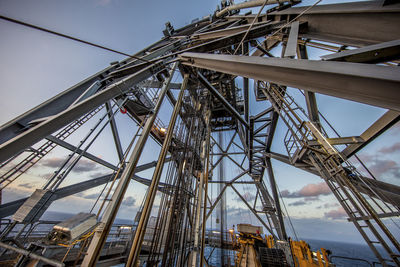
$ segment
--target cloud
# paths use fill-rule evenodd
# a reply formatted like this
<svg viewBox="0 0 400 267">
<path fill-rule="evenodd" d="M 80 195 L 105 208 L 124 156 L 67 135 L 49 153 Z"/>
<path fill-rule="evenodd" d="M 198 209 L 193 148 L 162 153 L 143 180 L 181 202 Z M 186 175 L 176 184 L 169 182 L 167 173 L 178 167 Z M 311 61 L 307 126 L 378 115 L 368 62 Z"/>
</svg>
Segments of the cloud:
<svg viewBox="0 0 400 267">
<path fill-rule="evenodd" d="M 34 185 L 33 185 L 29 183 L 25 183 L 17 185 L 20 187 L 28 188 L 29 189 L 34 188 Z"/>
<path fill-rule="evenodd" d="M 400 177 L 400 167 L 398 163 L 392 160 L 380 159 L 376 159 L 373 164 L 369 166 L 370 171 L 375 175 L 378 176 L 385 174 L 391 174 L 395 176 L 396 177 Z"/>
<path fill-rule="evenodd" d="M 55 158 L 50 158 L 41 160 L 40 163 L 41 165 L 45 167 L 56 168 L 61 166 L 61 164 L 66 160 L 63 158 L 53 157 Z"/>
<path fill-rule="evenodd" d="M 99 193 L 95 193 L 86 195 L 85 194 L 79 195 L 82 197 L 86 199 L 97 199 L 99 195 Z"/>
<path fill-rule="evenodd" d="M 95 162 L 83 158 L 82 157 L 74 167 L 72 171 L 76 173 L 79 173 L 92 171 L 98 168 L 98 166 Z M 59 168 L 63 164 L 66 159 L 67 158 L 63 158 L 53 157 L 55 158 L 50 158 L 42 160 L 40 164 L 45 167 L 55 168 Z"/>
<path fill-rule="evenodd" d="M 251 202 L 251 201 L 255 200 L 255 195 L 249 192 L 245 192 L 247 193 L 241 194 L 243 197 L 247 202 Z M 236 201 L 241 202 L 242 202 L 242 199 L 238 196 L 236 196 L 235 199 Z"/>
<path fill-rule="evenodd" d="M 391 130 L 393 134 L 397 134 L 400 133 L 400 122 L 398 122 L 389 129 Z"/>
<path fill-rule="evenodd" d="M 310 202 L 315 201 L 319 201 L 320 200 L 318 196 L 314 196 L 310 197 L 306 197 L 305 196 L 304 201 L 309 201 Z"/>
<path fill-rule="evenodd" d="M 345 211 L 342 207 L 338 207 L 337 209 L 328 211 L 329 212 L 324 213 L 325 218 L 336 220 L 343 219 L 347 217 L 347 215 Z"/>
<path fill-rule="evenodd" d="M 99 166 L 94 162 L 89 160 L 83 159 L 81 159 L 73 169 L 73 172 L 78 173 L 84 172 L 88 172 L 93 170 L 97 168 Z"/>
<path fill-rule="evenodd" d="M 136 202 L 136 199 L 131 196 L 129 196 L 122 201 L 122 205 L 127 206 L 134 206 Z"/>
<path fill-rule="evenodd" d="M 379 150 L 380 153 L 389 154 L 397 152 L 400 152 L 400 142 L 398 142 L 388 147 L 384 147 Z"/>
<path fill-rule="evenodd" d="M 337 203 L 324 203 L 326 204 L 317 207 L 317 209 L 319 209 L 326 208 L 324 209 L 330 208 L 337 207 L 340 205 Z"/>
<path fill-rule="evenodd" d="M 301 206 L 307 204 L 307 202 L 305 201 L 300 200 L 289 204 L 289 206 Z"/>
<path fill-rule="evenodd" d="M 287 191 L 289 190 L 285 190 L 281 191 L 281 193 L 282 197 L 287 198 L 298 198 L 305 197 L 310 199 L 308 200 L 318 200 L 314 197 L 317 197 L 321 195 L 327 195 L 331 194 L 331 192 L 329 188 L 324 181 L 320 183 L 314 184 L 308 184 L 302 188 L 298 191 L 292 192 Z"/>
</svg>

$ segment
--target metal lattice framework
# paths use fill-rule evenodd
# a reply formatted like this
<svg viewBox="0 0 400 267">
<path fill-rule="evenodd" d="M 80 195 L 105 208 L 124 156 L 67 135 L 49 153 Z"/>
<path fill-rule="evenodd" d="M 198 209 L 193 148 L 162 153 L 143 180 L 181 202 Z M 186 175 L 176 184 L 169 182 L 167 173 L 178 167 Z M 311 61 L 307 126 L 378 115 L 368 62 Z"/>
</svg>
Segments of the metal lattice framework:
<svg viewBox="0 0 400 267">
<path fill-rule="evenodd" d="M 212 15 L 196 21 L 180 29 L 175 29 L 167 22 L 163 38 L 129 58 L 108 67 L 0 127 L 0 157 L 1 167 L 0 188 L 4 189 L 58 146 L 72 152 L 49 180 L 29 198 L 0 205 L 1 218 L 15 214 L 12 222 L 2 229 L 0 246 L 4 249 L 24 255 L 18 264 L 23 265 L 32 258 L 54 265 L 60 264 L 49 255 L 29 247 L 19 248 L 7 242 L 16 225 L 24 225 L 12 240 L 30 236 L 24 229 L 35 224 L 53 201 L 111 182 L 108 192 L 100 192 L 104 201 L 98 211 L 99 224 L 91 237 L 80 243 L 76 262 L 83 259 L 82 266 L 93 266 L 109 254 L 104 254 L 107 238 L 111 236 L 114 221 L 132 179 L 149 186 L 137 217 L 134 237 L 125 245 L 127 249 L 123 259 L 130 267 L 143 260 L 150 264 L 204 266 L 204 248 L 211 238 L 206 232 L 207 221 L 215 210 L 219 210 L 220 247 L 228 246 L 222 232 L 226 230 L 225 193 L 228 188 L 236 194 L 260 222 L 276 239 L 288 240 L 271 161 L 275 159 L 321 177 L 327 184 L 374 254 L 383 265 L 394 263 L 400 265 L 399 236 L 389 230 L 387 223 L 399 219 L 400 187 L 376 179 L 364 177 L 348 160 L 400 119 L 400 71 L 398 67 L 400 56 L 400 4 L 388 0 L 303 7 L 293 7 L 297 1 L 251 1 L 236 5 L 226 2 Z M 386 113 L 358 136 L 344 137 L 330 137 L 322 125 L 315 92 L 389 109 Z M 60 187 L 82 157 L 110 169 L 110 174 L 68 186 Z M 93 155 L 88 150 L 105 127 L 111 127 L 119 162 L 117 166 Z M 122 147 L 115 118 L 120 111 L 126 112 L 138 128 L 128 148 Z M 142 153 L 149 137 L 162 146 L 157 161 L 138 166 Z M 288 155 L 271 152 L 271 145 L 279 119 L 287 128 L 284 144 Z M 100 118 L 76 147 L 65 139 L 94 117 Z M 249 114 L 249 79 L 254 80 L 255 100 L 265 104 L 265 109 L 257 114 Z M 167 98 L 172 105 L 168 127 L 159 124 L 159 111 Z M 332 52 L 318 61 L 308 60 L 307 46 Z M 286 87 L 300 88 L 306 101 L 306 110 L 298 105 Z M 237 185 L 250 185 L 256 193 L 255 201 L 247 201 Z M 228 161 L 241 171 L 236 177 L 226 177 L 224 166 Z M 20 211 L 34 196 L 42 201 L 25 214 Z M 262 6 L 258 15 L 238 13 L 241 8 Z M 134 173 L 154 167 L 152 179 L 141 178 Z M 211 200 L 207 188 L 219 183 L 219 195 Z M 146 232 L 152 223 L 152 241 L 146 244 Z M 270 50 L 281 48 L 281 57 L 276 57 Z M 157 214 L 155 221 L 150 221 L 152 212 Z M 178 75 L 180 83 L 171 82 Z M 146 257 L 140 254 L 143 250 L 147 251 Z M 179 95 L 173 94 L 173 90 L 179 90 Z M 161 199 L 155 200 L 158 191 Z M 228 259 L 222 255 L 222 263 Z"/>
</svg>

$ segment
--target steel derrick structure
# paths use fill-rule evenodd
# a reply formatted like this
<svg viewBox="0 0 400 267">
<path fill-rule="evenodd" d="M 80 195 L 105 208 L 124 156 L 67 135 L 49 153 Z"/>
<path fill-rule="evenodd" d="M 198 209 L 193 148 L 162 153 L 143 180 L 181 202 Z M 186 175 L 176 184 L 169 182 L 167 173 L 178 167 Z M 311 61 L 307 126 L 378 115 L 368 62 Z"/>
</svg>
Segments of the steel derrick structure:
<svg viewBox="0 0 400 267">
<path fill-rule="evenodd" d="M 0 180 L 2 189 L 14 181 L 58 145 L 72 152 L 48 183 L 39 191 L 41 203 L 34 205 L 28 215 L 9 224 L 2 232 L 0 245 L 12 252 L 7 237 L 18 223 L 24 228 L 35 223 L 53 201 L 111 181 L 116 189 L 104 198 L 102 217 L 91 237 L 82 242 L 76 262 L 82 261 L 83 266 L 95 266 L 97 262 L 115 257 L 104 252 L 113 223 L 131 179 L 149 186 L 143 205 L 138 213 L 137 230 L 131 242 L 127 243 L 121 260 L 133 267 L 140 260 L 167 265 L 204 265 L 205 225 L 214 211 L 220 212 L 219 223 L 224 226 L 224 195 L 228 188 L 233 190 L 271 235 L 282 240 L 288 240 L 271 159 L 276 159 L 319 176 L 324 180 L 372 251 L 382 264 L 400 264 L 400 247 L 398 238 L 387 226 L 387 218 L 398 219 L 400 203 L 400 187 L 361 175 L 348 160 L 400 119 L 400 71 L 396 65 L 400 57 L 400 5 L 389 1 L 377 1 L 302 7 L 293 7 L 297 2 L 280 3 L 257 15 L 237 13 L 242 8 L 275 4 L 274 1 L 251 1 L 236 5 L 224 3 L 223 8 L 180 29 L 175 29 L 167 22 L 164 38 L 130 57 L 99 72 L 4 125 L 0 129 L 0 161 L 3 171 Z M 322 126 L 315 93 L 320 93 L 389 109 L 360 136 L 344 137 L 329 137 Z M 74 146 L 65 139 L 93 117 L 103 114 L 97 128 L 111 127 L 119 162 L 116 166 L 89 153 L 88 149 L 99 134 L 91 130 L 78 146 Z M 66 187 L 59 186 L 82 157 L 110 169 L 109 175 Z M 115 115 L 123 109 L 139 127 L 131 143 L 132 151 L 123 148 L 120 139 L 121 131 L 115 122 Z M 162 146 L 158 162 L 137 166 L 144 146 L 150 137 Z M 288 129 L 284 144 L 287 156 L 270 151 L 279 118 Z M 163 132 L 157 122 L 159 110 L 166 98 L 172 103 L 173 111 L 168 127 Z M 32 197 L 4 204 L 0 208 L 2 218 L 14 214 L 18 215 Z M 253 79 L 256 99 L 265 103 L 265 110 L 257 114 L 250 113 L 249 79 Z M 24 255 L 18 264 L 53 256 L 42 250 L 21 252 L 16 246 L 13 250 Z M 287 86 L 302 89 L 308 110 L 304 111 L 286 91 Z M 152 211 L 157 213 L 152 242 L 144 249 L 144 240 Z M 333 52 L 318 61 L 308 59 L 307 46 Z M 252 187 L 257 196 L 252 204 L 237 188 L 241 183 Z M 241 171 L 236 177 L 224 177 L 224 165 L 228 161 Z M 152 180 L 139 177 L 135 173 L 155 166 Z M 215 201 L 209 200 L 208 187 L 219 183 L 219 193 Z M 163 192 L 158 210 L 153 209 L 156 193 Z M 276 47 L 282 47 L 282 57 L 274 57 L 270 51 Z M 179 85 L 171 82 L 173 75 L 180 75 L 182 81 Z M 223 146 L 220 137 L 224 133 L 229 141 Z M 222 249 L 226 244 L 221 232 L 219 245 Z M 30 234 L 21 230 L 14 239 Z M 177 99 L 171 91 L 175 89 L 181 89 Z M 147 258 L 140 257 L 143 250 L 148 251 Z M 237 85 L 238 77 L 243 77 L 243 84 Z M 347 145 L 341 152 L 336 145 Z M 219 177 L 212 174 L 219 168 Z M 150 89 L 159 89 L 154 95 Z M 167 177 L 160 181 L 162 173 Z M 222 262 L 227 259 L 221 254 Z"/>
</svg>

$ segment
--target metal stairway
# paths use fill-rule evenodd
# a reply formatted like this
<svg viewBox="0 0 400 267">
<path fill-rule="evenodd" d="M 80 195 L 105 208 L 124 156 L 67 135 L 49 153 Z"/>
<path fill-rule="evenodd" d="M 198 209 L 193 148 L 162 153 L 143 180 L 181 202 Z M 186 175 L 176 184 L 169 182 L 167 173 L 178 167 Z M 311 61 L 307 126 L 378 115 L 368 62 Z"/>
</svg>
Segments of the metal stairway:
<svg viewBox="0 0 400 267">
<path fill-rule="evenodd" d="M 376 192 L 374 192 L 378 200 L 376 200 L 371 197 L 368 199 L 355 188 L 353 180 L 362 175 L 351 171 L 356 169 L 349 162 L 344 160 L 333 146 L 328 142 L 326 138 L 312 123 L 301 118 L 305 113 L 303 109 L 296 103 L 294 99 L 278 86 L 271 85 L 262 90 L 280 116 L 280 117 L 288 127 L 288 131 L 285 138 L 285 146 L 292 164 L 300 160 L 309 162 L 315 167 L 327 184 L 349 217 L 349 219 L 359 231 L 378 259 L 383 263 L 389 264 L 391 261 L 400 266 L 399 255 L 393 252 L 391 245 L 400 251 L 400 246 L 398 242 L 379 217 L 388 217 L 389 213 L 380 205 L 386 205 Z M 377 246 L 381 246 L 392 259 L 385 258 L 379 250 Z M 311 141 L 318 140 L 318 145 L 310 145 Z M 379 215 L 375 207 L 385 211 Z M 302 114 L 297 114 L 299 109 Z"/>
</svg>

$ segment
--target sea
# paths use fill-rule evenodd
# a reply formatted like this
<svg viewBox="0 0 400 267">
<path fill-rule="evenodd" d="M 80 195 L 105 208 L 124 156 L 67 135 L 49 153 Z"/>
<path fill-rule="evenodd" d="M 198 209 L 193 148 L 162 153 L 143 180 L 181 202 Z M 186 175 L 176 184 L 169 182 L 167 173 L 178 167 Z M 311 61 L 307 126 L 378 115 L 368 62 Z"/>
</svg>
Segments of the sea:
<svg viewBox="0 0 400 267">
<path fill-rule="evenodd" d="M 310 246 L 314 252 L 322 247 L 331 251 L 332 253 L 330 257 L 332 263 L 333 263 L 337 266 L 351 267 L 352 266 L 380 266 L 377 260 L 367 245 L 324 240 L 304 239 Z M 221 266 L 221 255 L 222 251 L 220 249 L 207 247 L 205 250 L 205 256 L 210 266 Z M 49 211 L 42 216 L 41 220 L 56 221 L 63 221 L 73 216 L 73 214 Z M 233 265 L 234 257 L 234 252 L 227 250 L 224 251 L 225 258 L 225 262 L 230 261 Z M 117 218 L 114 223 L 121 224 L 131 224 L 133 220 L 121 219 Z M 40 230 L 44 231 L 48 230 L 44 224 Z M 345 259 L 342 257 L 349 258 L 358 259 L 360 260 L 353 260 Z"/>
</svg>

